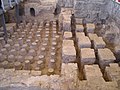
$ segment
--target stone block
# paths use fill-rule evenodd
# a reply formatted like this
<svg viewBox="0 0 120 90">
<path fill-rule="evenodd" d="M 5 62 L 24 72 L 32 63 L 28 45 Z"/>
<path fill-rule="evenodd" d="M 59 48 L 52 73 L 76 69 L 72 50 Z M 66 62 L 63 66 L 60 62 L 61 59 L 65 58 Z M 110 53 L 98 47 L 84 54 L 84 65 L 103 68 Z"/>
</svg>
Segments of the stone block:
<svg viewBox="0 0 120 90">
<path fill-rule="evenodd" d="M 64 33 L 64 39 L 68 39 L 72 38 L 72 33 L 67 31 L 65 32 Z"/>
<path fill-rule="evenodd" d="M 81 62 L 85 65 L 90 64 L 94 64 L 96 59 L 94 50 L 89 48 L 82 48 L 81 51 Z"/>
<path fill-rule="evenodd" d="M 83 22 L 82 24 L 83 19 L 81 18 L 76 18 L 76 24 L 81 24 L 82 26 Z"/>
<path fill-rule="evenodd" d="M 102 77 L 103 76 L 101 71 L 98 65 L 85 65 L 84 72 L 85 72 L 85 76 L 89 78 L 90 77 Z"/>
<path fill-rule="evenodd" d="M 106 83 L 104 79 L 101 71 L 98 65 L 85 65 L 85 66 L 84 70 L 86 79 L 87 79 L 88 85 L 89 86 L 92 88 L 91 90 L 96 90 L 97 87 L 99 86 L 100 87 L 104 85 L 106 84 L 104 83 Z M 93 88 L 94 88 L 94 89 L 93 89 Z"/>
<path fill-rule="evenodd" d="M 66 31 L 71 31 L 71 24 L 70 20 L 68 21 L 63 21 L 63 30 Z"/>
<path fill-rule="evenodd" d="M 87 29 L 86 32 L 89 33 L 94 33 L 95 27 L 95 25 L 91 23 L 89 23 L 86 25 Z"/>
<path fill-rule="evenodd" d="M 88 36 L 91 41 L 96 40 L 94 39 L 98 38 L 97 34 L 89 33 Z"/>
<path fill-rule="evenodd" d="M 74 44 L 73 40 L 63 40 L 63 46 L 74 46 Z"/>
<path fill-rule="evenodd" d="M 103 40 L 103 38 L 101 37 L 97 37 L 99 38 L 95 38 L 93 42 L 94 44 L 94 49 L 96 49 L 105 48 L 106 44 Z"/>
<path fill-rule="evenodd" d="M 83 32 L 84 30 L 84 29 L 83 25 L 76 24 L 76 31 L 79 32 Z"/>
<path fill-rule="evenodd" d="M 78 44 L 79 48 L 91 48 L 91 43 L 88 37 L 79 37 L 78 40 Z"/>
<path fill-rule="evenodd" d="M 41 75 L 41 71 L 37 71 L 31 70 L 30 73 L 32 76 L 40 76 Z"/>
<path fill-rule="evenodd" d="M 76 37 L 79 38 L 84 38 L 85 37 L 85 33 L 83 32 L 76 32 Z"/>
<path fill-rule="evenodd" d="M 120 68 L 118 64 L 116 63 L 110 63 L 110 66 L 108 67 L 106 67 L 105 71 L 106 73 L 105 74 L 107 75 L 108 79 L 114 81 L 118 81 L 120 78 Z"/>
<path fill-rule="evenodd" d="M 110 49 L 106 48 L 104 49 L 98 49 L 98 53 L 99 63 L 102 69 L 103 68 L 104 68 L 111 63 L 115 62 L 113 61 L 116 60 L 115 56 L 114 55 Z"/>
<path fill-rule="evenodd" d="M 63 62 L 67 63 L 70 62 L 77 60 L 76 59 L 76 51 L 74 46 L 63 46 L 62 51 L 62 58 Z"/>
</svg>

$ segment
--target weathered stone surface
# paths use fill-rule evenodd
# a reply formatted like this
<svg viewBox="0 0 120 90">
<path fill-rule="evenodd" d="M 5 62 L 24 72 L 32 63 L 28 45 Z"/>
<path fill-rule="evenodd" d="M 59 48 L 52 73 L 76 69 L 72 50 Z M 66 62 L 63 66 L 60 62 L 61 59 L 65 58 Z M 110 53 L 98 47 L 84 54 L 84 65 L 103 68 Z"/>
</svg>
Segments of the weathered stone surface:
<svg viewBox="0 0 120 90">
<path fill-rule="evenodd" d="M 75 18 L 76 20 L 76 24 L 78 24 L 82 25 L 83 23 L 82 24 L 83 19 L 81 18 Z"/>
<path fill-rule="evenodd" d="M 102 37 L 98 37 L 100 38 L 95 38 L 93 42 L 94 44 L 94 49 L 96 49 L 105 48 L 106 44 L 103 40 Z"/>
<path fill-rule="evenodd" d="M 83 37 L 84 38 L 85 37 L 85 33 L 83 32 L 76 32 L 76 36 L 77 38 L 81 37 L 79 38 Z"/>
<path fill-rule="evenodd" d="M 41 75 L 41 71 L 37 71 L 31 70 L 30 73 L 32 76 L 40 76 Z"/>
<path fill-rule="evenodd" d="M 74 44 L 73 40 L 63 40 L 63 46 L 74 46 Z"/>
<path fill-rule="evenodd" d="M 115 58 L 114 54 L 110 51 L 112 50 L 106 48 L 104 49 L 98 49 L 98 51 L 99 63 L 101 67 L 102 68 L 106 67 L 108 65 L 110 65 L 108 64 L 115 62 L 113 61 L 117 59 Z"/>
<path fill-rule="evenodd" d="M 63 62 L 61 72 L 61 76 L 65 76 L 63 77 L 67 80 L 72 80 L 72 82 L 74 82 L 74 85 L 76 81 L 77 83 L 78 76 L 77 78 L 78 67 L 77 69 L 77 65 L 78 64 L 74 63 L 65 64 Z"/>
<path fill-rule="evenodd" d="M 101 71 L 98 65 L 85 65 L 85 67 L 84 71 L 87 79 L 90 77 L 98 77 L 102 78 L 102 76 L 103 76 Z"/>
<path fill-rule="evenodd" d="M 120 80 L 120 66 L 119 68 L 118 64 L 114 63 L 112 63 L 111 62 L 110 67 L 106 67 L 105 72 L 106 70 L 106 74 L 109 79 L 113 81 L 117 81 Z"/>
<path fill-rule="evenodd" d="M 89 33 L 94 33 L 95 27 L 95 25 L 91 23 L 87 23 L 89 24 L 86 24 L 86 28 L 87 28 L 86 32 Z"/>
<path fill-rule="evenodd" d="M 84 28 L 83 25 L 76 24 L 76 31 L 79 32 L 83 32 Z"/>
<path fill-rule="evenodd" d="M 76 59 L 76 51 L 74 46 L 63 46 L 62 53 L 62 58 L 63 62 L 67 63 L 70 62 L 77 60 Z"/>
<path fill-rule="evenodd" d="M 78 40 L 78 44 L 79 48 L 91 48 L 91 43 L 88 37 L 84 36 L 86 37 L 79 36 Z"/>
<path fill-rule="evenodd" d="M 65 31 L 64 34 L 64 39 L 68 39 L 72 38 L 72 33 L 70 32 Z"/>
<path fill-rule="evenodd" d="M 89 33 L 88 36 L 92 42 L 94 40 L 99 37 L 96 35 L 98 34 L 95 34 Z"/>
<path fill-rule="evenodd" d="M 96 59 L 94 50 L 89 48 L 82 48 L 81 51 L 81 62 L 85 65 L 90 64 L 94 64 Z"/>
<path fill-rule="evenodd" d="M 65 7 L 66 8 L 72 8 L 74 5 L 74 0 L 58 0 L 58 4 L 61 6 Z"/>
<path fill-rule="evenodd" d="M 116 46 L 115 47 L 114 49 L 115 53 L 120 53 L 120 45 Z"/>
</svg>

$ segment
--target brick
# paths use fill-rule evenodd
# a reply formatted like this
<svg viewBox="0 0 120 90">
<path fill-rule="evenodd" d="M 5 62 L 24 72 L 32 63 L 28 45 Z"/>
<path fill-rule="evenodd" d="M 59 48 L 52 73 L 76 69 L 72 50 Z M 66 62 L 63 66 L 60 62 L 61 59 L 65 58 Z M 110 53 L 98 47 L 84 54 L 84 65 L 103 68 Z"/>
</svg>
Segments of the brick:
<svg viewBox="0 0 120 90">
<path fill-rule="evenodd" d="M 81 51 L 81 62 L 86 65 L 87 64 L 94 64 L 96 59 L 94 50 L 89 48 L 82 48 Z"/>
</svg>

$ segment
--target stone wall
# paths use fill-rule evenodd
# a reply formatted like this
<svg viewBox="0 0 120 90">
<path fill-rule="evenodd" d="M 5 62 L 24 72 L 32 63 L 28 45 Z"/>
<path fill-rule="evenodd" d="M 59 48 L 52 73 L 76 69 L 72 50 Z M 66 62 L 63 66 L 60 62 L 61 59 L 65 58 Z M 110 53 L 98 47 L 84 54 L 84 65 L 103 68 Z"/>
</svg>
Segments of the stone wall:
<svg viewBox="0 0 120 90">
<path fill-rule="evenodd" d="M 120 4 L 117 3 L 112 1 L 113 0 L 109 0 L 109 4 L 108 2 L 106 9 L 111 17 L 115 22 L 118 27 L 120 28 Z"/>
<path fill-rule="evenodd" d="M 76 0 L 58 0 L 58 3 L 61 7 L 70 8 L 74 7 L 74 1 Z"/>
<path fill-rule="evenodd" d="M 85 19 L 89 22 L 96 22 L 96 21 L 99 16 L 99 19 L 106 19 L 108 16 L 108 14 L 105 8 L 107 3 L 108 3 L 108 0 L 75 0 L 74 6 L 75 12 L 75 16 L 78 17 L 83 18 L 87 18 Z"/>
</svg>

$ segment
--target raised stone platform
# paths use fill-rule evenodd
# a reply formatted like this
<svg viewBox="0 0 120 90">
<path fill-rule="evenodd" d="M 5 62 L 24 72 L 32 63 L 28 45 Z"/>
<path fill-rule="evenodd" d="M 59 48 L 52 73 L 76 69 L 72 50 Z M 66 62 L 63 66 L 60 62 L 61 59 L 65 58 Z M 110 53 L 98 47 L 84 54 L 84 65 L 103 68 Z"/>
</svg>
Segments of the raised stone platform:
<svg viewBox="0 0 120 90">
<path fill-rule="evenodd" d="M 94 64 L 96 59 L 94 50 L 89 48 L 82 48 L 81 50 L 81 54 L 80 58 L 81 56 L 81 61 L 84 65 L 93 64 Z"/>
<path fill-rule="evenodd" d="M 98 49 L 98 51 L 99 63 L 102 69 L 103 69 L 111 63 L 113 63 L 116 59 L 114 55 L 110 49 L 106 48 L 104 49 Z"/>
</svg>

